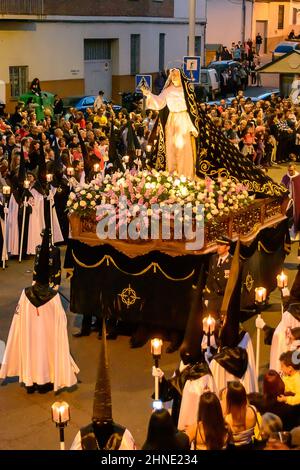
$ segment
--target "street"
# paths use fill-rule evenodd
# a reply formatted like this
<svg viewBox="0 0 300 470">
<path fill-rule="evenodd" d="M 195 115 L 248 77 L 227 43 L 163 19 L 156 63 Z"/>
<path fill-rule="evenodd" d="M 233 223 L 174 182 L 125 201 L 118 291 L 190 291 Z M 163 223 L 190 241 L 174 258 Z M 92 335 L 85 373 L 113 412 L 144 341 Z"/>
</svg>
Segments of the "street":
<svg viewBox="0 0 300 470">
<path fill-rule="evenodd" d="M 69 312 L 67 302 L 62 298 L 68 317 L 68 327 L 71 352 L 80 369 L 78 385 L 71 390 L 57 393 L 51 392 L 44 394 L 27 394 L 25 389 L 17 382 L 17 378 L 7 380 L 0 388 L 0 449 L 13 450 L 31 449 L 36 450 L 44 450 L 59 449 L 59 433 L 51 419 L 51 404 L 56 401 L 66 401 L 70 404 L 71 421 L 65 431 L 66 448 L 68 449 L 80 427 L 89 423 L 91 419 L 94 389 L 100 344 L 96 333 L 92 333 L 89 337 L 75 338 L 70 333 L 80 326 L 80 317 Z M 149 342 L 142 348 L 130 349 L 128 336 L 120 336 L 115 340 L 108 342 L 111 370 L 113 417 L 115 421 L 127 427 L 135 438 L 139 448 L 145 440 L 148 421 L 151 413 L 152 395 L 154 388 L 154 380 L 150 374 L 153 363 Z M 32 283 L 32 260 L 19 262 L 15 259 L 9 261 L 7 270 L 0 272 L 1 295 L 0 300 L 0 340 L 6 341 L 12 317 L 22 289 Z M 271 294 L 270 305 L 262 315 L 267 324 L 274 326 L 278 323 L 280 316 L 280 294 L 278 289 Z M 171 354 L 163 353 L 167 345 L 164 345 L 160 366 L 165 373 L 166 377 L 170 377 L 178 364 L 179 358 L 178 352 Z M 293 243 L 291 254 L 286 258 L 285 265 L 290 287 L 295 276 L 298 264 L 297 255 L 298 243 Z M 261 350 L 260 375 L 267 370 L 270 347 L 262 344 Z M 253 317 L 244 322 L 243 326 L 252 336 L 254 351 L 256 347 L 256 331 Z M 271 168 L 269 175 L 279 182 L 286 171 L 286 165 Z M 69 282 L 63 277 L 60 292 L 69 299 Z"/>
</svg>

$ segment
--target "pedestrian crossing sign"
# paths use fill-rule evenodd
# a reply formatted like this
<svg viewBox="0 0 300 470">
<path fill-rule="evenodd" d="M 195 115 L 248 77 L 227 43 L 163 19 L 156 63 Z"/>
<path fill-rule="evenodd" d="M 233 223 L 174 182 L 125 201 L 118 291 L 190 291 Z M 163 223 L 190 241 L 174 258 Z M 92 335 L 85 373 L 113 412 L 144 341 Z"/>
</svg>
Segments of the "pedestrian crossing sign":
<svg viewBox="0 0 300 470">
<path fill-rule="evenodd" d="M 151 92 L 152 90 L 152 76 L 150 75 L 142 75 L 140 74 L 135 76 L 135 81 L 136 91 L 140 91 L 141 86 L 142 87 L 145 87 L 150 89 Z"/>
</svg>

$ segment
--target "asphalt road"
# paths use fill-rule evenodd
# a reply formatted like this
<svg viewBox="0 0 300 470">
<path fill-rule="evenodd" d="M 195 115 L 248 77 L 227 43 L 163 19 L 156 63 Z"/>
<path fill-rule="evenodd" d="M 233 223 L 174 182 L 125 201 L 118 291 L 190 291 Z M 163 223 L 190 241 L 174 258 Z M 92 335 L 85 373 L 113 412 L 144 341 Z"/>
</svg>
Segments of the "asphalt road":
<svg viewBox="0 0 300 470">
<path fill-rule="evenodd" d="M 0 450 L 49 450 L 59 449 L 59 434 L 51 420 L 51 406 L 54 401 L 66 400 L 70 405 L 71 421 L 65 432 L 66 448 L 69 448 L 74 437 L 80 427 L 90 422 L 93 402 L 93 394 L 100 343 L 95 332 L 89 337 L 73 338 L 71 334 L 75 327 L 80 325 L 80 319 L 68 311 L 68 323 L 71 352 L 80 368 L 79 383 L 73 390 L 54 393 L 28 395 L 25 390 L 15 379 L 11 379 L 0 387 Z M 149 342 L 142 348 L 130 350 L 128 337 L 122 336 L 115 340 L 109 342 L 112 390 L 113 416 L 116 421 L 124 425 L 130 430 L 139 446 L 143 444 L 151 411 L 151 395 L 155 386 L 151 375 L 152 359 Z M 10 260 L 8 268 L 0 271 L 0 340 L 6 341 L 13 313 L 22 289 L 31 284 L 32 268 L 32 261 L 25 261 L 20 264 L 15 260 Z M 276 290 L 271 296 L 269 309 L 263 313 L 263 317 L 268 324 L 275 326 L 280 318 L 280 294 Z M 161 366 L 167 377 L 171 376 L 179 360 L 178 352 L 167 354 L 163 350 Z M 286 265 L 290 286 L 295 276 L 298 263 L 297 258 L 298 244 L 293 244 L 292 252 L 286 259 Z M 268 368 L 269 347 L 262 345 L 260 374 Z M 244 327 L 251 333 L 254 349 L 256 345 L 256 332 L 253 318 L 244 323 Z M 285 167 L 277 167 L 270 171 L 270 176 L 279 181 L 285 171 Z M 63 279 L 61 292 L 69 298 L 69 282 Z"/>
</svg>

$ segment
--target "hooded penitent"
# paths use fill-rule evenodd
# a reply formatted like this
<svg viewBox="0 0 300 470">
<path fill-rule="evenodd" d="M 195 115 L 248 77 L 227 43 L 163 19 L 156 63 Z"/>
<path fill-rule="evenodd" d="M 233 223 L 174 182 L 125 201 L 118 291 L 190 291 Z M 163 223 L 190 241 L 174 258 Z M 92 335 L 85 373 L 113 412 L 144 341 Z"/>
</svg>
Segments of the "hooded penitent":
<svg viewBox="0 0 300 470">
<path fill-rule="evenodd" d="M 220 352 L 214 356 L 214 360 L 220 364 L 225 370 L 237 377 L 241 378 L 247 370 L 248 362 L 248 356 L 246 350 L 238 346 L 243 337 L 244 332 L 240 334 L 240 303 L 242 278 L 239 257 L 240 242 L 238 240 L 235 250 L 231 266 L 230 275 L 226 287 L 221 309 L 221 315 L 223 318 L 223 325 L 221 329 L 219 340 L 220 344 Z"/>
<path fill-rule="evenodd" d="M 35 284 L 25 289 L 25 293 L 27 297 L 34 306 L 39 307 L 43 305 L 53 298 L 58 293 L 49 287 L 49 258 L 50 236 L 50 229 L 46 228 L 43 232 L 43 236 L 42 243 L 40 248 L 37 252 L 35 260 L 34 272 L 34 276 Z"/>
<path fill-rule="evenodd" d="M 81 429 L 82 450 L 99 450 L 103 449 L 112 450 L 116 450 L 120 447 L 125 429 L 124 427 L 114 422 L 112 416 L 112 406 L 111 393 L 110 376 L 108 356 L 106 336 L 106 330 L 105 321 L 103 318 L 101 347 L 95 387 L 93 408 L 92 423 Z"/>
<path fill-rule="evenodd" d="M 180 68 L 181 79 L 188 113 L 193 124 L 198 132 L 198 138 L 195 139 L 195 151 L 196 173 L 200 178 L 209 177 L 216 180 L 221 174 L 221 176 L 230 178 L 247 186 L 248 190 L 260 196 L 278 196 L 287 195 L 287 191 L 283 186 L 276 183 L 262 171 L 256 167 L 251 159 L 245 156 L 241 155 L 240 151 L 233 145 L 213 123 L 209 117 L 199 108 L 193 87 L 184 73 Z M 159 112 L 159 118 L 161 126 L 157 153 L 156 166 L 157 170 L 165 170 L 166 162 L 165 139 L 164 131 L 168 116 L 167 106 Z M 169 86 L 170 80 L 167 80 L 165 87 Z"/>
</svg>

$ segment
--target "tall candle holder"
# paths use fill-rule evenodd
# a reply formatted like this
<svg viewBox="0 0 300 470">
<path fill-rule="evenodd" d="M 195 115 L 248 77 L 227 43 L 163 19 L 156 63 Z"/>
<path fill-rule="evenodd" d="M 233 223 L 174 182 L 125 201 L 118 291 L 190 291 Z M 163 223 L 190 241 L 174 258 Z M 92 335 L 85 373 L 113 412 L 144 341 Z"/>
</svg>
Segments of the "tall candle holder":
<svg viewBox="0 0 300 470">
<path fill-rule="evenodd" d="M 19 262 L 21 262 L 22 261 L 23 249 L 24 236 L 25 224 L 26 212 L 28 205 L 28 195 L 27 197 L 28 192 L 25 191 L 23 203 L 22 223 L 21 232 L 21 236 L 19 254 Z M 26 179 L 25 178 L 23 185 L 24 189 L 27 190 L 29 189 L 30 185 L 30 181 Z"/>
<path fill-rule="evenodd" d="M 161 339 L 157 338 L 153 338 L 151 341 L 151 353 L 153 357 L 155 367 L 158 368 L 159 366 L 159 360 L 161 356 L 161 354 L 163 342 Z M 155 375 L 155 400 L 159 400 L 159 377 Z"/>
<path fill-rule="evenodd" d="M 263 287 L 259 287 L 255 288 L 255 302 L 257 314 L 257 318 L 261 318 L 261 313 L 264 306 L 266 302 L 267 290 Z M 256 373 L 257 377 L 259 376 L 259 372 L 260 350 L 260 328 L 257 328 L 257 333 L 256 354 Z"/>
<path fill-rule="evenodd" d="M 281 273 L 277 275 L 276 280 L 277 278 L 277 286 L 281 292 L 281 311 L 282 315 L 284 313 L 284 309 L 283 300 L 284 292 L 289 289 L 287 289 L 288 283 L 288 276 L 282 271 Z"/>
<path fill-rule="evenodd" d="M 206 351 L 207 357 L 208 359 L 211 355 L 211 349 L 210 351 L 211 345 L 211 336 L 214 335 L 215 328 L 216 322 L 214 318 L 209 314 L 209 316 L 208 317 L 204 317 L 203 322 L 203 330 L 207 337 L 207 346 Z"/>
<path fill-rule="evenodd" d="M 4 199 L 4 220 L 3 235 L 3 239 L 2 260 L 2 268 L 5 269 L 6 265 L 6 259 L 8 258 L 6 242 L 7 238 L 7 224 L 8 208 L 8 204 L 11 192 L 11 190 L 10 186 L 3 185 L 2 191 Z"/>
<path fill-rule="evenodd" d="M 51 241 L 52 245 L 54 243 L 53 236 L 54 232 L 53 227 L 53 206 L 54 201 L 53 194 L 51 188 L 51 183 L 53 180 L 53 174 L 51 173 L 47 173 L 46 176 L 47 185 L 48 193 L 49 207 L 50 217 L 51 237 Z"/>
<path fill-rule="evenodd" d="M 52 413 L 52 420 L 57 425 L 55 426 L 59 428 L 60 446 L 60 450 L 65 450 L 64 433 L 64 429 L 67 425 L 70 420 L 70 412 L 68 403 L 64 402 L 56 402 L 52 405 L 51 409 Z"/>
</svg>

